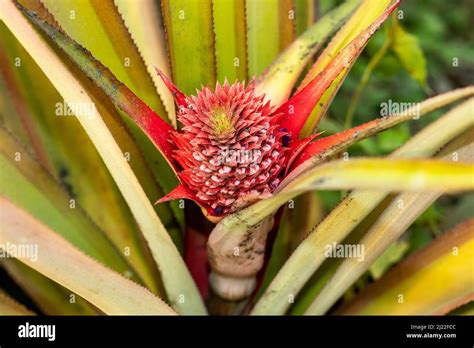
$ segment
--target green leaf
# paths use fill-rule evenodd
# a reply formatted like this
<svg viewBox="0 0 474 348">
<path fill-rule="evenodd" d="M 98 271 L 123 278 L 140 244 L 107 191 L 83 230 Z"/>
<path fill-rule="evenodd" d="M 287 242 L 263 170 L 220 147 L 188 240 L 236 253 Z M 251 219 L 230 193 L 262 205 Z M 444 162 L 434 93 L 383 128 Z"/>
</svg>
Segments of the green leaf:
<svg viewBox="0 0 474 348">
<path fill-rule="evenodd" d="M 382 0 L 376 1 L 368 0 L 364 0 L 358 8 L 332 40 L 321 54 L 300 85 L 297 91 L 299 91 L 324 69 L 345 46 L 355 38 L 384 12 L 394 1 L 390 0 Z M 301 135 L 306 136 L 311 135 L 318 125 L 350 70 L 351 65 L 343 70 L 320 99 L 314 108 L 304 127 Z"/>
<path fill-rule="evenodd" d="M 63 48 L 72 60 L 110 97 L 114 104 L 140 124 L 141 130 L 131 124 L 129 119 L 120 114 L 143 152 L 156 179 L 165 191 L 160 197 L 169 192 L 177 183 L 174 173 L 163 158 L 150 143 L 149 136 L 168 159 L 167 148 L 169 144 L 166 130 L 171 128 L 165 121 L 161 122 L 157 115 L 164 120 L 170 120 L 176 126 L 176 117 L 172 97 L 154 71 L 154 66 L 162 62 L 164 71 L 169 71 L 164 55 L 165 43 L 157 44 L 163 37 L 153 30 L 157 35 L 155 44 L 148 45 L 148 36 L 145 42 L 147 46 L 142 52 L 149 53 L 152 48 L 158 46 L 161 52 L 149 55 L 155 60 L 146 63 L 123 21 L 120 13 L 112 0 L 66 1 L 59 2 L 47 1 L 48 9 L 42 8 L 42 3 L 25 0 L 29 7 L 37 11 L 42 19 L 52 15 L 46 11 L 50 10 L 55 17 L 47 23 L 54 23 L 48 30 L 50 35 L 54 35 L 57 20 L 67 34 L 65 39 L 52 40 Z M 169 118 L 157 93 L 156 84 L 160 95 L 167 96 Z M 88 53 L 83 51 L 82 47 L 88 49 L 94 57 L 100 60 L 96 65 L 89 61 Z M 146 18 L 153 15 L 153 4 L 141 10 L 147 12 Z M 67 40 L 68 34 L 82 46 L 78 50 L 75 44 Z M 174 208 L 177 220 L 183 222 L 182 212 Z M 143 183 L 146 179 L 148 187 L 155 182 L 149 178 L 141 178 Z M 162 129 L 165 135 L 161 141 L 158 130 Z M 174 240 L 179 241 L 178 234 L 174 233 Z M 147 34 L 150 35 L 150 28 L 146 28 Z M 151 70 L 153 79 L 148 75 Z M 144 39 L 138 40 L 143 44 Z M 149 125 L 150 120 L 155 121 Z M 156 114 L 151 110 L 157 110 Z"/>
<path fill-rule="evenodd" d="M 155 296 L 151 292 L 114 272 L 82 253 L 45 225 L 13 204 L 4 197 L 0 197 L 2 227 L 0 231 L 0 241 L 4 246 L 7 242 L 16 245 L 37 245 L 37 257 L 33 258 L 25 254 L 13 255 L 14 257 L 43 274 L 84 297 L 94 305 L 107 314 L 176 314 L 168 305 Z"/>
<path fill-rule="evenodd" d="M 387 249 L 371 266 L 369 270 L 371 275 L 375 279 L 379 279 L 390 267 L 398 262 L 402 258 L 409 247 L 409 243 L 406 241 L 398 241 L 390 245 Z"/>
<path fill-rule="evenodd" d="M 211 0 L 162 0 L 162 10 L 167 37 L 169 55 L 171 62 L 173 80 L 180 90 L 187 95 L 194 94 L 196 89 L 202 85 L 207 86 L 214 86 L 216 82 L 216 63 L 215 56 L 214 37 L 212 25 L 212 4 Z"/>
<path fill-rule="evenodd" d="M 427 69 L 427 65 L 425 56 L 418 41 L 417 37 L 407 32 L 398 21 L 394 21 L 393 43 L 392 47 L 402 65 L 413 79 L 419 83 L 422 87 L 426 87 Z"/>
<path fill-rule="evenodd" d="M 247 208 L 253 212 L 249 222 L 250 224 L 258 222 L 261 216 L 269 215 L 288 200 L 304 192 L 319 189 L 352 189 L 359 188 L 375 190 L 380 190 L 389 187 L 394 191 L 429 191 L 441 189 L 450 192 L 464 191 L 473 189 L 472 174 L 473 166 L 468 164 L 452 163 L 442 161 L 422 160 L 376 159 L 357 158 L 349 160 L 336 160 L 316 167 L 303 174 L 290 183 L 281 191 L 272 197 L 258 202 Z M 239 213 L 235 214 L 242 219 Z"/>
<path fill-rule="evenodd" d="M 288 293 L 295 296 L 299 293 L 307 281 L 324 261 L 324 246 L 334 242 L 339 243 L 345 239 L 384 199 L 389 193 L 357 190 L 348 195 L 307 237 L 298 247 L 274 279 L 265 293 L 255 307 L 252 313 L 259 314 L 283 314 L 290 305 L 287 300 Z M 420 158 L 433 155 L 441 147 L 468 128 L 474 126 L 474 120 L 470 117 L 472 101 L 468 101 L 451 111 L 441 118 L 434 122 L 412 138 L 391 156 L 397 158 Z M 294 279 L 293 274 L 299 274 L 298 278 Z M 331 274 L 332 268 L 326 275 Z M 321 283 L 316 284 L 320 287 Z"/>
<path fill-rule="evenodd" d="M 321 291 L 306 312 L 306 314 L 321 314 L 326 312 L 349 287 L 353 282 L 367 270 L 370 266 L 388 247 L 392 243 L 401 236 L 414 221 L 437 199 L 444 193 L 441 187 L 438 192 L 422 193 L 402 193 L 395 197 L 388 207 L 386 208 L 377 220 L 369 229 L 358 243 L 364 246 L 364 259 L 360 262 L 351 258 L 346 258 L 339 266 L 334 274 Z M 445 160 L 452 160 L 454 151 L 461 161 L 468 161 L 472 163 L 474 159 L 473 152 L 474 146 L 472 130 L 470 134 L 461 136 L 458 141 L 464 144 L 459 146 L 456 141 L 443 150 L 442 155 Z"/>
<path fill-rule="evenodd" d="M 350 146 L 370 136 L 381 132 L 397 125 L 402 122 L 415 119 L 424 115 L 436 109 L 444 106 L 463 98 L 474 95 L 474 87 L 470 86 L 468 87 L 454 90 L 428 99 L 412 107 L 407 111 L 388 117 L 376 119 L 336 134 L 315 141 L 306 147 L 292 165 L 292 170 L 276 190 L 277 192 L 283 188 L 289 182 L 310 168 L 313 168 L 326 159 L 340 152 Z"/>
<path fill-rule="evenodd" d="M 455 308 L 474 299 L 474 274 L 472 270 L 472 261 L 474 257 L 474 218 L 458 225 L 435 240 L 423 249 L 409 256 L 375 283 L 366 288 L 355 300 L 338 310 L 338 314 L 351 315 L 443 315 Z M 398 301 L 400 293 L 403 297 L 403 302 Z"/>
<path fill-rule="evenodd" d="M 304 32 L 312 25 L 315 20 L 315 8 L 314 3 L 310 0 L 294 0 L 294 7 L 296 23 L 295 29 L 297 37 Z"/>
<path fill-rule="evenodd" d="M 143 190 L 98 112 L 94 107 L 90 116 L 87 112 L 77 112 L 78 119 L 94 144 L 118 186 L 139 226 L 160 271 L 169 302 L 181 313 L 204 314 L 205 309 L 196 287 L 180 255 L 153 209 Z M 67 103 L 72 101 L 91 106 L 92 102 L 79 83 L 39 35 L 11 2 L 2 2 L 1 18 L 24 46 L 61 94 Z M 185 303 L 179 300 L 182 296 L 186 299 Z"/>
<path fill-rule="evenodd" d="M 166 112 L 147 69 L 146 65 L 121 16 L 113 0 L 96 0 L 80 1 L 76 0 L 62 1 L 46 0 L 42 2 L 69 36 L 86 48 L 99 60 L 112 71 L 117 78 L 124 83 L 162 117 L 166 120 Z"/>
<path fill-rule="evenodd" d="M 289 201 L 281 218 L 276 237 L 270 254 L 270 258 L 267 265 L 262 283 L 256 296 L 256 300 L 260 297 L 291 254 L 294 250 L 306 236 L 307 232 L 311 230 L 323 217 L 322 203 L 316 192 L 309 192 Z"/>
<path fill-rule="evenodd" d="M 38 163 L 34 161 L 24 148 L 10 137 L 4 129 L 0 127 L 0 193 L 60 234 L 81 250 L 122 274 L 129 274 L 136 281 L 141 281 L 135 272 L 126 262 L 123 255 L 114 247 L 104 234 L 84 212 L 80 204 L 75 202 L 67 193 Z"/>
<path fill-rule="evenodd" d="M 287 47 L 293 41 L 294 31 L 294 23 L 292 18 L 289 13 L 292 9 L 292 3 L 288 0 L 262 0 L 256 1 L 250 0 L 246 0 L 247 45 L 248 65 L 248 75 L 250 79 L 261 74 L 270 64 L 280 51 Z"/>
<path fill-rule="evenodd" d="M 176 128 L 176 117 L 174 99 L 166 86 L 162 80 L 156 73 L 155 66 L 158 66 L 167 76 L 171 76 L 171 70 L 169 66 L 165 35 L 162 22 L 160 7 L 159 3 L 154 0 L 141 0 L 138 7 L 135 0 L 114 0 L 115 3 L 138 49 L 142 55 L 148 72 L 163 102 L 163 105 L 172 124 Z"/>
<path fill-rule="evenodd" d="M 352 0 L 345 3 L 320 19 L 287 47 L 258 78 L 257 82 L 256 91 L 261 94 L 265 94 L 272 104 L 278 106 L 287 100 L 299 76 L 310 59 L 316 53 L 323 43 L 342 23 L 345 17 L 359 4 L 360 0 Z M 261 46 L 257 46 L 256 50 L 262 50 Z"/>
<path fill-rule="evenodd" d="M 2 261 L 1 266 L 6 270 L 9 275 L 35 303 L 44 315 L 95 315 L 102 314 L 102 312 L 78 295 L 65 288 L 52 280 L 31 268 L 14 258 L 10 258 Z M 74 295 L 75 302 L 71 304 L 71 295 Z"/>
<path fill-rule="evenodd" d="M 137 271 L 148 286 L 155 291 L 158 290 L 151 264 L 146 259 L 147 250 L 143 248 L 137 227 L 127 206 L 114 182 L 92 143 L 73 114 L 68 109 L 61 96 L 35 62 L 7 28 L 1 23 L 0 30 L 9 63 L 2 67 L 2 75 L 9 75 L 8 84 L 16 93 L 16 108 L 27 126 L 29 137 L 37 157 L 42 165 L 68 190 L 70 195 L 84 208 L 94 221 L 109 237 L 119 249 L 129 248 L 130 252 L 129 261 Z M 116 137 L 124 147 L 124 152 L 128 152 L 139 174 L 146 178 L 147 167 L 131 136 L 124 130 L 112 105 L 102 94 L 92 98 L 94 103 L 101 111 Z M 15 69 L 13 64 L 16 57 L 20 59 L 21 65 Z M 5 119 L 14 118 L 15 113 L 5 115 Z M 153 195 L 155 185 L 147 187 Z M 153 199 L 161 193 L 155 191 Z M 167 224 L 172 225 L 172 221 L 166 219 Z M 163 207 L 160 212 L 170 210 Z M 79 148 L 76 143 L 82 144 Z M 99 194 L 101 199 L 96 199 Z M 86 79 L 86 83 L 92 84 Z"/>
<path fill-rule="evenodd" d="M 247 59 L 245 9 L 245 0 L 236 0 L 232 1 L 224 0 L 215 0 L 212 2 L 213 10 L 215 41 L 217 80 L 222 84 L 226 78 L 232 83 L 236 80 L 245 81 L 247 77 Z"/>
</svg>

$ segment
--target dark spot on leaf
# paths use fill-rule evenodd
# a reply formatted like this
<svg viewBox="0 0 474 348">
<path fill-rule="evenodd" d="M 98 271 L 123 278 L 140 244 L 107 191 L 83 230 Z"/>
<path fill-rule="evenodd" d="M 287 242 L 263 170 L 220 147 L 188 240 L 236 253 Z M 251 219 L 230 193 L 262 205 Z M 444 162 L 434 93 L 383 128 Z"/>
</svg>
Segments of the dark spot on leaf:
<svg viewBox="0 0 474 348">
<path fill-rule="evenodd" d="M 69 180 L 69 176 L 70 174 L 67 168 L 63 167 L 61 167 L 58 174 L 61 182 L 65 188 L 71 198 L 76 198 L 76 193 L 75 195 L 73 187 L 71 184 L 68 180 Z"/>
</svg>

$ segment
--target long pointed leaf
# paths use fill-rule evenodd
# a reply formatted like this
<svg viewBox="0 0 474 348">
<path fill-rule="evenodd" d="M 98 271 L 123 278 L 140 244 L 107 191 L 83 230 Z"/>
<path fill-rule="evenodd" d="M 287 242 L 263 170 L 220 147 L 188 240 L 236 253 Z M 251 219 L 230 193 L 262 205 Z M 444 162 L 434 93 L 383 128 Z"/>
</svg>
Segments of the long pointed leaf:
<svg viewBox="0 0 474 348">
<path fill-rule="evenodd" d="M 296 296 L 301 290 L 307 281 L 324 261 L 324 246 L 334 242 L 339 243 L 376 208 L 379 203 L 387 196 L 389 192 L 379 192 L 356 190 L 349 195 L 315 228 L 295 251 L 273 281 L 264 295 L 254 308 L 253 313 L 258 314 L 282 314 L 290 305 L 287 300 L 288 295 Z M 470 117 L 471 108 L 469 103 L 464 103 L 423 130 L 390 156 L 392 157 L 409 158 L 431 156 L 441 147 L 468 128 L 474 126 L 474 120 Z M 293 278 L 293 274 L 299 274 L 298 280 Z"/>
<path fill-rule="evenodd" d="M 195 89 L 203 85 L 211 86 L 215 85 L 216 79 L 216 70 L 214 40 L 212 28 L 212 7 L 211 0 L 162 0 L 162 10 L 167 38 L 169 52 L 169 56 L 171 61 L 172 75 L 174 83 L 187 95 L 195 93 Z"/>
<path fill-rule="evenodd" d="M 278 106 L 287 100 L 300 74 L 313 55 L 318 51 L 322 44 L 342 23 L 345 17 L 356 8 L 360 0 L 352 0 L 345 3 L 329 13 L 319 20 L 288 46 L 257 79 L 256 84 L 256 93 L 265 94 L 272 104 Z M 298 11 L 296 14 L 298 19 Z"/>
<path fill-rule="evenodd" d="M 474 95 L 474 86 L 470 86 L 448 92 L 425 100 L 406 112 L 386 118 L 376 119 L 342 132 L 317 140 L 305 147 L 305 148 L 291 165 L 292 172 L 288 175 L 280 185 L 277 191 L 281 190 L 284 186 L 310 168 L 313 168 L 321 162 L 330 157 L 342 151 L 348 147 L 366 138 L 406 121 L 421 117 L 434 110 L 456 101 L 460 99 Z M 470 100 L 469 103 L 473 104 L 474 100 Z"/>
<path fill-rule="evenodd" d="M 42 314 L 49 315 L 97 315 L 102 314 L 102 312 L 78 295 L 31 268 L 15 258 L 11 258 L 2 260 L 1 265 L 9 275 L 33 301 L 40 310 Z"/>
<path fill-rule="evenodd" d="M 3 197 L 0 197 L 0 211 L 2 223 L 0 230 L 0 240 L 2 244 L 10 243 L 14 245 L 33 245 L 37 247 L 37 258 L 32 258 L 25 254 L 13 255 L 21 261 L 82 296 L 108 314 L 175 314 L 171 308 L 144 288 L 122 277 L 83 254 L 54 232 Z"/>
<path fill-rule="evenodd" d="M 78 118 L 82 125 L 93 142 L 117 184 L 138 223 L 161 273 L 163 281 L 170 303 L 182 313 L 205 314 L 205 309 L 196 287 L 189 274 L 182 259 L 161 222 L 154 212 L 153 208 L 123 156 L 118 146 L 94 107 L 92 117 L 86 113 L 78 113 Z M 29 52 L 67 102 L 75 101 L 90 105 L 91 101 L 78 82 L 65 67 L 55 54 L 47 45 L 15 6 L 9 1 L 3 1 L 1 7 L 1 18 Z"/>
<path fill-rule="evenodd" d="M 113 75 L 110 70 L 92 56 L 87 50 L 71 39 L 65 34 L 47 22 L 41 19 L 33 12 L 23 9 L 25 15 L 43 31 L 57 45 L 64 51 L 67 55 L 111 100 L 114 104 L 132 118 L 149 137 L 167 160 L 171 163 L 172 146 L 168 141 L 168 133 L 174 129 L 169 124 L 164 121 L 133 92 Z"/>
<path fill-rule="evenodd" d="M 358 8 L 332 40 L 318 58 L 316 62 L 305 77 L 299 87 L 297 92 L 301 91 L 305 86 L 327 67 L 330 62 L 335 58 L 342 49 L 354 39 L 384 12 L 390 4 L 393 4 L 393 0 L 380 0 L 376 1 L 370 0 L 364 0 Z M 334 81 L 315 106 L 302 131 L 301 136 L 308 136 L 314 131 L 330 105 L 335 95 L 344 81 L 352 66 L 350 63 L 339 75 Z"/>
<path fill-rule="evenodd" d="M 365 46 L 368 41 L 379 27 L 398 5 L 400 1 L 395 1 L 381 16 L 362 32 L 343 49 L 339 53 L 314 79 L 282 105 L 278 108 L 277 112 L 281 112 L 285 114 L 281 122 L 281 126 L 289 131 L 295 138 L 299 137 L 301 131 L 309 115 L 323 94 L 342 71 L 346 67 L 353 62 Z"/>
<path fill-rule="evenodd" d="M 247 45 L 248 65 L 248 73 L 249 79 L 259 75 L 266 69 L 281 50 L 291 43 L 294 33 L 294 23 L 289 14 L 291 8 L 291 2 L 287 0 L 262 0 L 256 1 L 250 0 L 246 0 Z"/>
<path fill-rule="evenodd" d="M 414 221 L 435 201 L 443 194 L 441 186 L 440 191 L 421 194 L 407 192 L 399 194 L 385 210 L 360 241 L 359 244 L 364 245 L 364 258 L 362 263 L 349 258 L 344 260 L 331 278 L 318 295 L 306 312 L 306 314 L 321 314 L 327 311 L 350 285 L 354 282 L 356 278 L 369 268 L 370 266 L 388 247 L 392 243 L 401 236 Z M 453 156 L 453 151 L 455 151 L 460 161 L 465 161 L 474 162 L 474 147 L 473 138 L 474 132 L 466 136 L 468 144 L 460 148 L 453 144 L 443 151 L 444 155 L 447 160 L 452 160 Z M 400 206 L 400 202 L 403 202 L 403 206 Z"/>
<path fill-rule="evenodd" d="M 360 315 L 369 314 L 392 315 L 396 314 L 411 315 L 443 315 L 462 304 L 474 299 L 474 275 L 472 263 L 474 256 L 474 220 L 471 219 L 455 227 L 432 242 L 424 249 L 409 256 L 375 283 L 366 288 L 354 301 L 338 310 L 338 314 L 356 314 Z M 400 293 L 403 297 L 403 302 L 398 301 Z"/>
<path fill-rule="evenodd" d="M 67 34 L 88 50 L 99 60 L 112 71 L 115 76 L 124 83 L 162 117 L 166 119 L 166 112 L 153 83 L 143 58 L 127 28 L 113 0 L 92 0 L 84 1 L 68 0 L 64 1 L 44 0 L 42 2 Z M 34 10 L 37 5 L 26 2 L 25 7 Z M 161 38 L 157 37 L 153 39 L 159 40 Z M 159 62 L 153 62 L 156 66 Z"/>
<path fill-rule="evenodd" d="M 226 78 L 232 83 L 236 80 L 245 81 L 247 77 L 247 58 L 246 35 L 245 10 L 245 0 L 237 0 L 230 2 L 226 0 L 212 0 L 213 12 L 213 25 L 215 36 L 216 66 L 217 70 L 217 80 L 222 84 Z"/>
<path fill-rule="evenodd" d="M 136 273 L 125 261 L 123 257 L 102 232 L 84 212 L 79 204 L 71 205 L 71 198 L 61 186 L 37 163 L 29 155 L 24 149 L 8 135 L 4 129 L 0 127 L 0 193 L 17 205 L 21 207 L 59 233 L 66 239 L 81 250 L 122 274 L 129 273 L 135 281 L 139 280 Z"/>
<path fill-rule="evenodd" d="M 163 102 L 164 107 L 173 126 L 177 126 L 176 121 L 175 106 L 173 98 L 161 79 L 155 73 L 154 66 L 158 66 L 167 76 L 171 76 L 171 70 L 169 66 L 166 44 L 165 35 L 162 25 L 161 12 L 159 8 L 159 4 L 153 0 L 116 0 L 114 1 L 138 48 L 143 57 L 149 73 Z"/>
<path fill-rule="evenodd" d="M 130 250 L 129 261 L 141 276 L 147 285 L 156 292 L 156 272 L 153 268 L 153 262 L 147 262 L 147 251 L 134 220 L 114 181 L 89 138 L 75 117 L 71 116 L 60 95 L 31 57 L 2 22 L 0 26 L 2 41 L 7 48 L 8 62 L 2 69 L 2 74 L 13 74 L 9 86 L 17 84 L 20 91 L 17 109 L 20 114 L 25 112 L 25 122 L 38 133 L 38 141 L 33 134 L 30 138 L 34 146 L 34 154 L 41 159 L 41 163 L 68 191 L 75 203 L 85 208 L 87 213 L 108 236 L 120 250 Z M 152 200 L 164 194 L 158 190 L 151 174 L 138 148 L 110 102 L 86 77 L 82 79 L 83 86 L 90 92 L 89 87 L 93 89 L 93 101 L 103 116 L 118 142 L 122 145 L 123 153 L 128 153 L 134 168 L 140 177 Z M 166 216 L 173 216 L 164 205 L 158 209 L 166 224 L 172 227 L 174 222 Z M 14 67 L 15 56 L 21 60 L 21 67 Z M 6 115 L 6 119 L 15 118 L 15 113 Z M 21 111 L 20 106 L 26 110 Z M 99 194 L 101 199 L 96 199 Z"/>
</svg>

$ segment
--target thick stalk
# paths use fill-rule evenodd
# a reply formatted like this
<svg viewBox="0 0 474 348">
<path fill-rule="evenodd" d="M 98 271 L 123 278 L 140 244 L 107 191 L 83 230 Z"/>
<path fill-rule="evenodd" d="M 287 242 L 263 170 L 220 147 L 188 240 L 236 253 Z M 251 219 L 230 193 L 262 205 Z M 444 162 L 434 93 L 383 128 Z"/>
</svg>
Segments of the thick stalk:
<svg viewBox="0 0 474 348">
<path fill-rule="evenodd" d="M 252 226 L 245 226 L 245 231 L 238 231 L 229 229 L 225 223 L 220 223 L 216 225 L 209 238 L 208 243 L 208 255 L 211 268 L 211 273 L 209 279 L 210 285 L 212 289 L 216 294 L 225 299 L 235 301 L 243 299 L 247 297 L 255 290 L 256 282 L 256 276 L 263 266 L 264 260 L 265 245 L 268 233 L 273 227 L 274 221 L 273 214 L 260 222 Z"/>
</svg>

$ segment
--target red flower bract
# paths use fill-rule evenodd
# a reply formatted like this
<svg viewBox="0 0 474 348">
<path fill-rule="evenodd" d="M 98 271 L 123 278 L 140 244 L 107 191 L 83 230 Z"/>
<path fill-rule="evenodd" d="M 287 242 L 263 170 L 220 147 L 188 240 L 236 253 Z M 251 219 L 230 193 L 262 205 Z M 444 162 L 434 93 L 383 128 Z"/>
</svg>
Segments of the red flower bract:
<svg viewBox="0 0 474 348">
<path fill-rule="evenodd" d="M 223 85 L 217 84 L 214 93 L 206 86 L 194 96 L 187 96 L 184 104 L 180 105 L 178 117 L 183 126 L 180 131 L 172 131 L 171 140 L 176 148 L 173 157 L 182 169 L 178 174 L 181 180 L 195 195 L 198 201 L 204 206 L 211 207 L 213 215 L 223 215 L 240 209 L 258 199 L 270 195 L 280 182 L 279 175 L 284 165 L 286 148 L 288 142 L 287 133 L 284 129 L 279 129 L 278 123 L 281 113 L 274 114 L 269 102 L 264 100 L 264 95 L 256 95 L 252 84 L 245 86 L 242 82 L 229 85 L 226 81 Z"/>
</svg>

